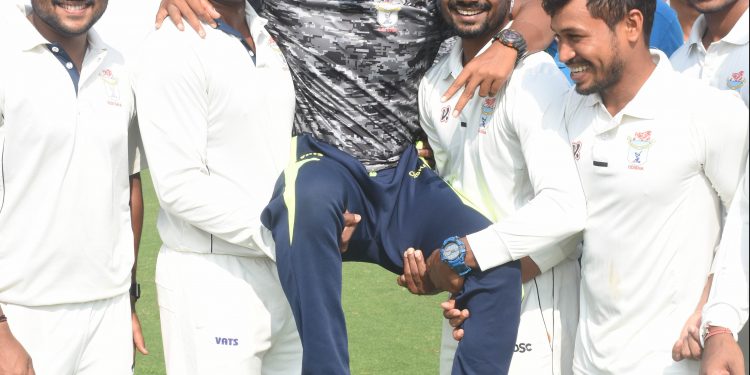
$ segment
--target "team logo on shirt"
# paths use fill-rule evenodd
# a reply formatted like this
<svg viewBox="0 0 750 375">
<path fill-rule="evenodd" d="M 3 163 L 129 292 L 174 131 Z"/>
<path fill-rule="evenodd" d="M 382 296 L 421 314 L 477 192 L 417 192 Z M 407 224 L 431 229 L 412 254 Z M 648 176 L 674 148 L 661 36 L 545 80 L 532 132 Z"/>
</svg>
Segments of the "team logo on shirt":
<svg viewBox="0 0 750 375">
<path fill-rule="evenodd" d="M 744 75 L 744 71 L 740 71 L 735 73 L 731 73 L 729 78 L 727 80 L 727 88 L 731 90 L 740 90 L 744 85 L 746 81 Z"/>
<path fill-rule="evenodd" d="M 445 123 L 449 120 L 449 116 L 451 107 L 448 105 L 449 106 L 444 106 L 441 110 L 441 118 L 440 122 L 443 123 Z"/>
<path fill-rule="evenodd" d="M 374 5 L 377 12 L 377 21 L 383 27 L 376 29 L 381 32 L 389 32 L 393 33 L 398 32 L 397 25 L 399 18 L 399 13 L 403 6 L 405 0 L 375 0 Z"/>
<path fill-rule="evenodd" d="M 576 141 L 571 143 L 573 153 L 575 160 L 580 160 L 580 154 L 582 146 L 582 144 L 580 141 Z"/>
<path fill-rule="evenodd" d="M 486 130 L 487 124 L 493 113 L 495 109 L 496 102 L 496 98 L 492 97 L 493 98 L 485 98 L 482 104 L 480 119 L 479 133 L 486 134 Z"/>
<path fill-rule="evenodd" d="M 103 69 L 99 75 L 100 78 L 104 84 L 107 103 L 108 104 L 116 106 L 122 106 L 122 103 L 119 90 L 118 80 L 110 69 Z"/>
<path fill-rule="evenodd" d="M 628 155 L 629 169 L 638 170 L 643 170 L 643 166 L 647 160 L 649 149 L 655 142 L 652 138 L 652 131 L 645 131 L 643 132 L 636 132 L 633 137 L 628 136 L 628 142 L 629 146 Z"/>
</svg>

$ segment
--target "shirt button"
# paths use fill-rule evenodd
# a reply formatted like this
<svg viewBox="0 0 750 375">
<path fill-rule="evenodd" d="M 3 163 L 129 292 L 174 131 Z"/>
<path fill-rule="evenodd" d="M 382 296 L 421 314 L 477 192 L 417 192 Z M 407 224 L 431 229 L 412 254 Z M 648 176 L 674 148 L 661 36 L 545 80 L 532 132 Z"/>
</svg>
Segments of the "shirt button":
<svg viewBox="0 0 750 375">
<path fill-rule="evenodd" d="M 73 64 L 71 62 L 67 62 L 65 65 L 68 70 L 73 69 Z"/>
<path fill-rule="evenodd" d="M 59 48 L 55 46 L 54 46 L 51 48 L 52 52 L 57 53 L 59 52 Z"/>
</svg>

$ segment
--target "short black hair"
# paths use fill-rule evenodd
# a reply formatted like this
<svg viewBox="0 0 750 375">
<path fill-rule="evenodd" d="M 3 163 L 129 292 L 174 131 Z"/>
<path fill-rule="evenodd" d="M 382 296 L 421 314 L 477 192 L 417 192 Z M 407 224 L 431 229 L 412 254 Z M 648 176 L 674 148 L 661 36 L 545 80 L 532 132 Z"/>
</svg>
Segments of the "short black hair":
<svg viewBox="0 0 750 375">
<path fill-rule="evenodd" d="M 637 9 L 642 13 L 644 18 L 643 23 L 644 38 L 648 47 L 652 29 L 657 0 L 587 0 L 587 9 L 594 18 L 602 19 L 608 26 L 612 30 L 632 9 Z M 542 6 L 546 13 L 552 17 L 572 0 L 542 0 Z"/>
</svg>

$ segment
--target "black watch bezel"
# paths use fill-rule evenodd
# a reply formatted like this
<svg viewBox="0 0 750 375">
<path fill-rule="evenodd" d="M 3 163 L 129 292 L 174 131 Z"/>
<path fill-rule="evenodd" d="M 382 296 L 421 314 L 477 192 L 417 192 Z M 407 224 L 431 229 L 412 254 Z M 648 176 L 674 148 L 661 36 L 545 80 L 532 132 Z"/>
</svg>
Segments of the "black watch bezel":
<svg viewBox="0 0 750 375">
<path fill-rule="evenodd" d="M 137 301 L 141 296 L 141 287 L 139 283 L 132 283 L 130 288 L 129 291 L 130 296 L 133 301 Z"/>
<path fill-rule="evenodd" d="M 494 41 L 497 41 L 506 46 L 515 49 L 517 52 L 516 64 L 523 58 L 527 55 L 527 44 L 524 38 L 520 33 L 515 30 L 509 28 L 500 30 L 493 38 Z"/>
</svg>

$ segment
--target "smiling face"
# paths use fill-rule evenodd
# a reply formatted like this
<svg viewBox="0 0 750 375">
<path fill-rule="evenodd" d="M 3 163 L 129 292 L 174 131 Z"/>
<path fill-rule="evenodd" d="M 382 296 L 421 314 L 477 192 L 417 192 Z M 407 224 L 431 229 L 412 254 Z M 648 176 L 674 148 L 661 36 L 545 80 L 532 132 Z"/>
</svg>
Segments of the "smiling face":
<svg viewBox="0 0 750 375">
<path fill-rule="evenodd" d="M 586 5 L 586 0 L 573 0 L 553 16 L 551 26 L 558 37 L 560 60 L 567 65 L 571 72 L 571 78 L 576 84 L 576 91 L 583 95 L 602 92 L 619 83 L 622 79 L 625 63 L 620 52 L 623 40 L 618 34 L 619 24 L 613 30 L 601 19 L 592 17 Z"/>
<path fill-rule="evenodd" d="M 495 34 L 503 23 L 508 13 L 509 4 L 509 0 L 441 0 L 441 10 L 443 17 L 446 21 L 457 33 L 461 38 L 478 38 L 491 36 Z"/>
<path fill-rule="evenodd" d="M 49 31 L 65 38 L 75 37 L 86 33 L 103 14 L 108 4 L 108 0 L 31 0 L 33 12 L 35 17 L 43 21 L 43 25 L 38 25 L 38 27 L 44 27 Z"/>
</svg>

